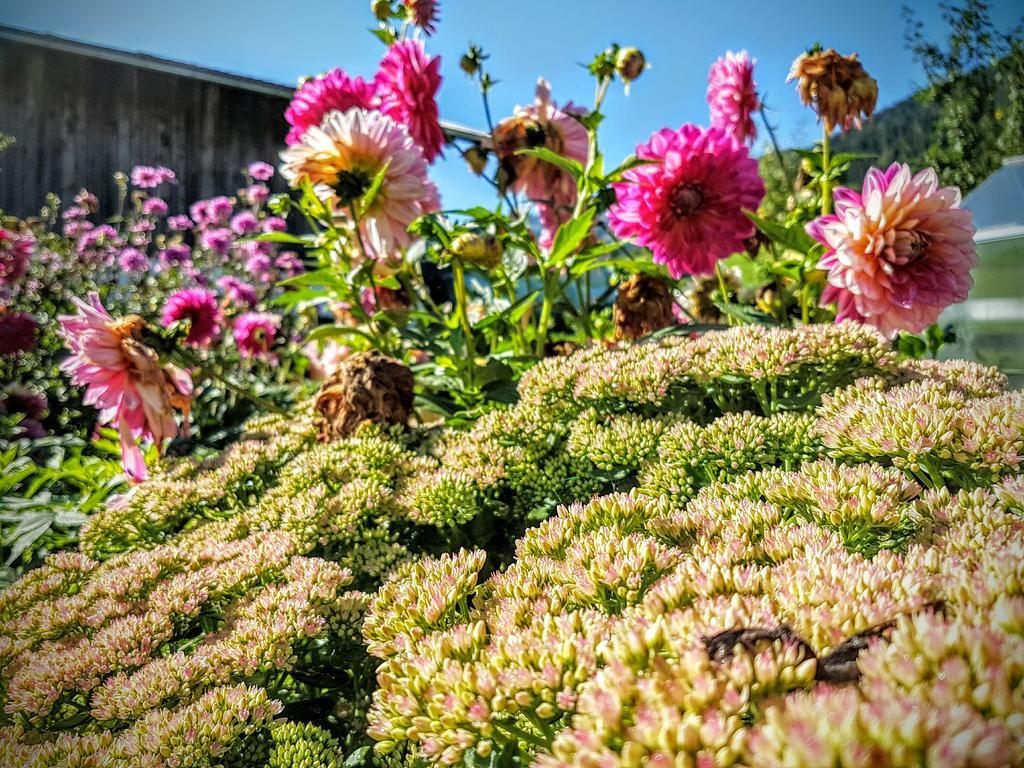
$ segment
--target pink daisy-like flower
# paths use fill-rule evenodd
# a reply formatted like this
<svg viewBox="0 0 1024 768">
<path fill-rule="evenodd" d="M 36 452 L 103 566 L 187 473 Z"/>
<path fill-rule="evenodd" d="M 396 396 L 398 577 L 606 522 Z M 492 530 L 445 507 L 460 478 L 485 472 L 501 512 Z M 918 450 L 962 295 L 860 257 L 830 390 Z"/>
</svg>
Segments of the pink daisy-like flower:
<svg viewBox="0 0 1024 768">
<path fill-rule="evenodd" d="M 14 311 L 9 311 L 0 305 L 0 356 L 12 356 L 29 351 L 35 347 L 38 323 L 34 317 L 29 313 Z"/>
<path fill-rule="evenodd" d="M 233 328 L 233 336 L 241 356 L 247 358 L 257 358 L 272 362 L 276 358 L 270 351 L 274 344 L 277 332 L 280 326 L 280 318 L 270 313 L 262 313 L 250 312 L 241 315 L 236 319 Z"/>
<path fill-rule="evenodd" d="M 158 217 L 166 215 L 168 211 L 168 204 L 163 199 L 156 197 L 149 197 L 144 200 L 141 207 L 143 214 L 150 215 Z"/>
<path fill-rule="evenodd" d="M 249 164 L 247 168 L 247 172 L 251 178 L 257 181 L 266 181 L 272 178 L 275 172 L 273 166 L 263 161 L 256 161 Z"/>
<path fill-rule="evenodd" d="M 305 266 L 298 254 L 292 251 L 284 251 L 275 258 L 274 265 L 277 269 L 285 273 L 290 277 L 303 273 L 305 270 Z"/>
<path fill-rule="evenodd" d="M 835 214 L 821 217 L 808 224 L 805 230 L 828 249 L 817 266 L 828 273 L 828 284 L 822 295 L 822 305 L 836 304 L 837 320 L 852 319 L 872 325 L 890 338 L 902 329 L 917 334 L 935 321 L 946 306 L 965 300 L 973 283 L 970 271 L 977 263 L 971 211 L 960 208 L 960 191 L 952 187 L 941 187 L 936 172 L 930 168 L 913 175 L 907 164 L 894 163 L 885 171 L 873 168 L 867 172 L 861 192 L 839 187 L 834 192 Z"/>
<path fill-rule="evenodd" d="M 257 183 L 248 186 L 243 192 L 244 197 L 250 205 L 257 206 L 261 204 L 267 200 L 271 191 L 265 184 Z"/>
<path fill-rule="evenodd" d="M 202 247 L 206 249 L 211 250 L 221 256 L 225 256 L 229 251 L 234 239 L 232 231 L 226 228 L 218 228 L 205 231 L 202 235 L 201 240 Z"/>
<path fill-rule="evenodd" d="M 282 175 L 295 187 L 304 177 L 314 184 L 320 197 L 346 207 L 363 196 L 380 171 L 386 167 L 382 183 L 368 210 L 364 212 L 360 224 L 364 244 L 378 259 L 392 255 L 394 248 L 407 246 L 412 240 L 405 229 L 420 215 L 435 210 L 438 203 L 437 190 L 428 178 L 427 164 L 420 149 L 403 126 L 379 112 L 355 108 L 344 113 L 332 112 L 326 116 L 322 125 L 310 128 L 299 143 L 282 151 Z"/>
<path fill-rule="evenodd" d="M 88 303 L 75 299 L 78 315 L 60 317 L 65 341 L 72 354 L 60 366 L 74 384 L 87 387 L 84 402 L 100 410 L 99 423 L 117 423 L 122 451 L 122 464 L 127 475 L 137 482 L 146 478 L 146 466 L 136 440 L 141 437 L 151 439 L 161 451 L 165 440 L 178 432 L 173 410 L 184 411 L 186 428 L 193 383 L 188 373 L 172 365 L 162 365 L 156 353 L 141 341 L 140 334 L 146 323 L 136 315 L 115 319 L 103 307 L 97 294 L 91 292 Z"/>
<path fill-rule="evenodd" d="M 192 265 L 192 252 L 188 245 L 182 244 L 173 244 L 168 246 L 160 252 L 158 257 L 161 271 L 176 268 L 183 268 Z"/>
<path fill-rule="evenodd" d="M 440 73 L 440 57 L 430 58 L 426 55 L 422 41 L 409 39 L 393 45 L 384 56 L 375 79 L 376 89 L 381 111 L 406 127 L 414 140 L 419 144 L 429 163 L 439 156 L 445 140 L 439 121 L 436 97 L 442 81 Z"/>
<path fill-rule="evenodd" d="M 162 311 L 161 322 L 163 326 L 167 327 L 176 322 L 189 321 L 188 334 L 185 341 L 186 345 L 199 347 L 208 346 L 218 334 L 223 321 L 223 319 L 214 291 L 204 288 L 179 289 L 169 297 Z"/>
<path fill-rule="evenodd" d="M 730 51 L 716 61 L 710 69 L 708 79 L 707 100 L 710 110 L 711 125 L 725 130 L 742 143 L 753 143 L 758 133 L 752 115 L 761 107 L 753 75 L 755 62 L 745 50 L 738 53 Z"/>
<path fill-rule="evenodd" d="M 562 156 L 582 163 L 586 162 L 588 142 L 586 129 L 573 116 L 584 112 L 570 103 L 561 108 L 552 100 L 550 84 L 541 77 L 537 83 L 535 103 L 527 107 L 517 107 L 513 116 L 500 122 L 495 131 L 495 148 L 509 188 L 514 192 L 523 194 L 537 205 L 542 227 L 540 242 L 543 247 L 549 247 L 554 233 L 559 225 L 570 217 L 576 202 L 577 187 L 572 175 L 555 165 L 530 156 L 517 154 L 520 149 L 543 147 Z"/>
<path fill-rule="evenodd" d="M 129 247 L 122 250 L 118 260 L 120 268 L 126 272 L 143 272 L 148 270 L 149 266 L 149 262 L 147 256 L 137 248 Z"/>
<path fill-rule="evenodd" d="M 256 288 L 236 277 L 228 275 L 220 278 L 217 283 L 223 292 L 226 300 L 231 304 L 242 304 L 252 307 L 258 302 L 258 293 Z"/>
<path fill-rule="evenodd" d="M 335 110 L 344 112 L 354 107 L 371 108 L 375 106 L 375 97 L 374 84 L 365 82 L 361 77 L 352 78 L 338 67 L 314 78 L 308 79 L 299 86 L 285 113 L 285 119 L 291 127 L 285 139 L 287 145 L 297 144 L 308 129 L 320 125 L 327 113 Z"/>
<path fill-rule="evenodd" d="M 19 279 L 26 273 L 30 258 L 35 248 L 36 242 L 33 236 L 26 234 L 18 234 L 0 227 L 0 286 L 12 284 Z"/>
<path fill-rule="evenodd" d="M 287 231 L 287 222 L 283 217 L 271 216 L 263 220 L 262 225 L 262 231 L 266 233 L 273 232 L 283 232 Z"/>
<path fill-rule="evenodd" d="M 240 235 L 244 235 L 254 233 L 260 230 L 260 223 L 255 214 L 249 211 L 244 211 L 237 214 L 231 218 L 230 225 L 231 230 Z"/>
<path fill-rule="evenodd" d="M 132 185 L 139 188 L 147 189 L 157 187 L 164 183 L 176 183 L 177 180 L 174 172 L 168 168 L 161 166 L 153 167 L 140 165 L 132 168 L 130 176 Z"/>
<path fill-rule="evenodd" d="M 412 21 L 423 30 L 426 34 L 431 35 L 436 32 L 436 25 L 439 20 L 439 12 L 437 0 L 402 0 Z"/>
<path fill-rule="evenodd" d="M 265 253 L 258 252 L 254 252 L 247 257 L 244 266 L 246 271 L 260 282 L 265 283 L 270 282 L 273 278 L 273 263 L 270 255 Z"/>
<path fill-rule="evenodd" d="M 191 219 L 200 227 L 217 226 L 227 222 L 233 212 L 233 204 L 230 198 L 223 196 L 219 196 L 210 199 L 197 201 L 190 208 Z"/>
<path fill-rule="evenodd" d="M 754 226 L 743 210 L 755 210 L 766 192 L 755 161 L 741 143 L 720 128 L 705 129 L 688 123 L 677 130 L 663 129 L 653 134 L 647 143 L 637 146 L 637 159 L 655 161 L 626 171 L 621 182 L 614 185 L 618 201 L 609 209 L 609 223 L 618 237 L 633 239 L 637 244 L 651 249 L 655 262 L 665 265 L 673 276 L 710 274 L 719 260 L 743 249 L 743 240 L 753 235 Z"/>
<path fill-rule="evenodd" d="M 193 225 L 193 223 L 187 215 L 176 215 L 167 218 L 167 225 L 170 230 L 182 231 L 190 229 Z"/>
</svg>

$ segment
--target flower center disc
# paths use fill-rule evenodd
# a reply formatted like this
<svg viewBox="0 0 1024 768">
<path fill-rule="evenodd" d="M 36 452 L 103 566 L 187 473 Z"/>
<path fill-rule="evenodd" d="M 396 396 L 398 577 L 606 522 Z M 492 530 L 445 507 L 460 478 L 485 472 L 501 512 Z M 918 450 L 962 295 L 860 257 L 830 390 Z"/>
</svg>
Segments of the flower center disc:
<svg viewBox="0 0 1024 768">
<path fill-rule="evenodd" d="M 684 218 L 694 215 L 702 208 L 704 201 L 704 194 L 700 185 L 687 182 L 679 185 L 673 190 L 670 200 L 670 206 L 674 214 L 679 218 Z"/>
<path fill-rule="evenodd" d="M 358 170 L 343 170 L 338 174 L 338 178 L 334 186 L 337 193 L 340 199 L 346 202 L 350 202 L 361 198 L 369 188 L 370 184 L 370 178 L 365 172 Z"/>
</svg>

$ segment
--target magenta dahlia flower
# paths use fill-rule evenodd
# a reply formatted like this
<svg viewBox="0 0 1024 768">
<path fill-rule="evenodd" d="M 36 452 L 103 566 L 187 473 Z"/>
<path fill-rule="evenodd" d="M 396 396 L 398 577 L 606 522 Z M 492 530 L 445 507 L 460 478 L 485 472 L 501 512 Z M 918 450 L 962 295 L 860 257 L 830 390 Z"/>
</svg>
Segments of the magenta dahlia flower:
<svg viewBox="0 0 1024 768">
<path fill-rule="evenodd" d="M 707 101 L 710 109 L 711 126 L 723 129 L 742 143 L 753 143 L 757 134 L 753 114 L 761 107 L 753 75 L 755 62 L 745 50 L 738 53 L 729 51 L 712 65 L 708 77 Z"/>
<path fill-rule="evenodd" d="M 33 236 L 26 234 L 19 234 L 0 227 L 0 286 L 12 284 L 19 279 L 26 273 L 30 258 L 35 248 L 36 242 Z"/>
<path fill-rule="evenodd" d="M 268 313 L 249 312 L 241 315 L 235 320 L 233 328 L 233 336 L 241 356 L 245 358 L 257 358 L 272 362 L 276 357 L 269 352 L 273 347 L 280 324 L 280 318 L 275 315 Z"/>
<path fill-rule="evenodd" d="M 248 165 L 247 172 L 251 178 L 257 181 L 266 181 L 272 178 L 275 172 L 273 166 L 263 161 L 254 161 Z"/>
<path fill-rule="evenodd" d="M 197 347 L 208 346 L 219 333 L 223 320 L 214 291 L 204 288 L 179 289 L 168 298 L 161 315 L 161 322 L 164 327 L 185 320 L 189 321 L 189 328 L 185 343 Z"/>
<path fill-rule="evenodd" d="M 39 324 L 31 314 L 17 311 L 9 311 L 0 306 L 0 356 L 14 356 L 32 350 L 36 345 L 36 335 Z"/>
<path fill-rule="evenodd" d="M 743 211 L 756 209 L 766 192 L 755 161 L 741 143 L 720 128 L 703 129 L 688 123 L 677 130 L 663 129 L 653 134 L 646 144 L 638 145 L 636 154 L 639 159 L 654 162 L 626 171 L 621 182 L 614 185 L 618 201 L 609 209 L 609 221 L 614 232 L 621 238 L 630 238 L 640 245 L 651 249 L 655 262 L 665 265 L 672 276 L 711 274 L 718 261 L 743 249 L 743 240 L 753 235 L 754 227 Z"/>
<path fill-rule="evenodd" d="M 426 55 L 422 41 L 409 39 L 393 45 L 384 56 L 375 79 L 375 85 L 381 111 L 406 127 L 412 137 L 420 146 L 429 163 L 441 154 L 441 148 L 445 140 L 439 121 L 436 97 L 442 81 L 440 73 L 440 57 L 430 58 Z"/>
<path fill-rule="evenodd" d="M 438 0 L 402 0 L 412 21 L 423 30 L 426 34 L 431 35 L 436 32 L 436 25 L 439 19 Z"/>
<path fill-rule="evenodd" d="M 321 126 L 314 126 L 303 134 L 301 142 L 282 151 L 282 175 L 295 187 L 304 177 L 313 184 L 321 198 L 344 207 L 361 198 L 380 171 L 386 167 L 382 183 L 368 210 L 363 213 L 360 224 L 363 242 L 372 255 L 382 259 L 391 256 L 395 248 L 407 246 L 411 241 L 406 228 L 420 215 L 438 209 L 437 189 L 429 180 L 427 165 L 422 152 L 404 127 L 380 112 L 354 108 L 344 113 L 333 111 L 326 116 Z"/>
<path fill-rule="evenodd" d="M 354 107 L 373 108 L 376 102 L 374 84 L 365 82 L 361 77 L 352 78 L 338 67 L 314 78 L 310 78 L 300 85 L 285 112 L 285 119 L 291 127 L 285 139 L 287 145 L 298 144 L 302 136 L 310 127 L 319 126 L 328 113 L 335 110 L 344 112 Z"/>
<path fill-rule="evenodd" d="M 954 187 L 942 187 L 933 168 L 913 174 L 907 164 L 893 163 L 887 170 L 869 169 L 860 193 L 844 187 L 834 190 L 835 214 L 821 217 L 806 226 L 807 232 L 828 249 L 817 266 L 828 273 L 828 282 L 821 299 L 823 305 L 836 304 L 837 320 L 852 319 L 874 326 L 891 338 L 902 329 L 916 334 L 937 320 L 943 308 L 966 299 L 973 283 L 970 271 L 977 263 L 971 211 L 960 208 L 960 191 Z"/>
<path fill-rule="evenodd" d="M 100 410 L 99 423 L 117 423 L 122 451 L 122 464 L 127 475 L 137 482 L 145 479 L 147 473 L 144 459 L 136 441 L 139 437 L 151 439 L 160 450 L 165 439 L 177 434 L 174 409 L 184 411 L 186 422 L 193 385 L 188 373 L 172 365 L 162 365 L 156 353 L 139 339 L 145 323 L 137 316 L 115 319 L 103 307 L 97 294 L 91 292 L 88 303 L 74 299 L 79 314 L 61 317 L 62 334 L 72 354 L 60 366 L 74 384 L 86 387 L 84 402 Z"/>
</svg>

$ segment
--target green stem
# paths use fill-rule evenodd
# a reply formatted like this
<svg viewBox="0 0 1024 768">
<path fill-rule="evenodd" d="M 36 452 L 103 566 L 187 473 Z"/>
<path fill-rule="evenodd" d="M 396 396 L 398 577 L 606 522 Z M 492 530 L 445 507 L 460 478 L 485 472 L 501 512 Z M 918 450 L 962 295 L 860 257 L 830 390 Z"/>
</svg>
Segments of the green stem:
<svg viewBox="0 0 1024 768">
<path fill-rule="evenodd" d="M 464 268 L 460 258 L 455 258 L 451 261 L 453 273 L 453 283 L 456 305 L 456 314 L 464 335 L 467 355 L 470 365 L 469 369 L 471 373 L 474 363 L 475 351 L 472 329 L 467 310 L 468 302 L 468 293 L 466 289 Z"/>
<path fill-rule="evenodd" d="M 830 171 L 831 160 L 830 145 L 830 132 L 827 126 L 823 128 L 822 151 L 821 200 L 821 207 L 822 215 L 829 215 L 832 211 L 832 197 Z"/>
<path fill-rule="evenodd" d="M 794 191 L 794 183 L 785 164 L 783 155 L 777 141 L 773 127 L 768 120 L 765 109 L 765 100 L 762 95 L 759 108 L 760 115 L 767 131 L 776 157 L 788 189 Z"/>
<path fill-rule="evenodd" d="M 547 341 L 547 336 L 552 316 L 553 308 L 553 303 L 548 286 L 548 280 L 544 280 L 544 297 L 538 327 L 536 343 L 536 356 L 539 358 L 544 358 Z"/>
<path fill-rule="evenodd" d="M 730 303 L 728 291 L 725 283 L 724 276 L 721 266 L 721 262 L 717 261 L 715 267 L 716 275 L 723 305 L 729 305 Z M 726 314 L 727 322 L 731 327 L 734 324 L 732 315 Z"/>
</svg>

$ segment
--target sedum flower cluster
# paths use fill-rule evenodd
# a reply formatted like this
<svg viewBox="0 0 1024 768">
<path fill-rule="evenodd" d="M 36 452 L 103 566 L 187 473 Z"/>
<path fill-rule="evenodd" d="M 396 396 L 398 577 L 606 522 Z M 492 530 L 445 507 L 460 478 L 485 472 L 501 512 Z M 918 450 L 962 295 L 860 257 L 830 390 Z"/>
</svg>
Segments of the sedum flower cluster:
<svg viewBox="0 0 1024 768">
<path fill-rule="evenodd" d="M 0 766 L 110 765 L 305 768 L 336 766 L 369 735 L 382 765 L 510 759 L 542 765 L 823 765 L 1002 765 L 1023 759 L 1021 638 L 1024 633 L 1024 484 L 1019 473 L 1022 403 L 997 372 L 973 364 L 901 362 L 881 335 L 860 325 L 842 324 L 788 331 L 749 327 L 544 360 L 523 378 L 517 405 L 485 415 L 469 428 L 361 429 L 353 437 L 322 442 L 310 410 L 252 420 L 240 441 L 218 456 L 163 463 L 148 480 L 89 517 L 78 551 L 57 554 L 0 595 Z M 847 743 L 866 744 L 864 754 L 841 752 Z"/>
</svg>

